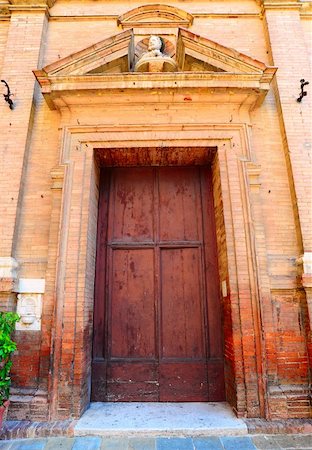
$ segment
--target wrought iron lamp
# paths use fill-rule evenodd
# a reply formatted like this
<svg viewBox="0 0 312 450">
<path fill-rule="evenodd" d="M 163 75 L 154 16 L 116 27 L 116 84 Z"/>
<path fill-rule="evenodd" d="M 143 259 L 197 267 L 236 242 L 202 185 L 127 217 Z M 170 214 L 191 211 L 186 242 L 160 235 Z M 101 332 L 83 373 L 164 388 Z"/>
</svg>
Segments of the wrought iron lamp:
<svg viewBox="0 0 312 450">
<path fill-rule="evenodd" d="M 5 85 L 7 89 L 7 93 L 5 94 L 3 94 L 5 101 L 9 104 L 9 108 L 12 110 L 14 109 L 14 105 L 13 102 L 10 97 L 12 96 L 12 92 L 11 94 L 10 89 L 8 83 L 4 80 L 1 80 L 1 82 Z"/>
<path fill-rule="evenodd" d="M 303 90 L 306 85 L 309 85 L 309 82 L 307 81 L 304 80 L 306 79 L 302 79 L 300 80 L 301 86 L 301 91 L 299 97 L 297 98 L 297 102 L 301 102 L 303 98 L 303 97 L 307 96 L 307 92 Z"/>
</svg>

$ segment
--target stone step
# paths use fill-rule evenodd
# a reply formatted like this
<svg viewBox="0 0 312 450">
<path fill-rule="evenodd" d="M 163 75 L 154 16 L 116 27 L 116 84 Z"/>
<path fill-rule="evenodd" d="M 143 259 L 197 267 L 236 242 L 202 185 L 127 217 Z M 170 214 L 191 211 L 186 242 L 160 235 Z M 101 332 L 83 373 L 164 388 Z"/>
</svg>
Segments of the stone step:
<svg viewBox="0 0 312 450">
<path fill-rule="evenodd" d="M 244 421 L 236 417 L 227 403 L 136 403 L 101 403 L 92 403 L 89 408 L 78 421 L 74 429 L 74 436 L 99 436 L 122 437 L 136 436 L 143 437 L 182 437 L 231 436 L 248 434 L 247 426 Z"/>
</svg>

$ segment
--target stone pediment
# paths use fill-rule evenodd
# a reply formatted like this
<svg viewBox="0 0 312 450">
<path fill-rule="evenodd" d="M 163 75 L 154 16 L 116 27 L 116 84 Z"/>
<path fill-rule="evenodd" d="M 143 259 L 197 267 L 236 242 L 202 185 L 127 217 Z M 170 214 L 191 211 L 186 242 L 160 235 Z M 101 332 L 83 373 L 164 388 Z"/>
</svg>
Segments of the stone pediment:
<svg viewBox="0 0 312 450">
<path fill-rule="evenodd" d="M 263 63 L 213 41 L 182 28 L 178 28 L 176 36 L 166 35 L 162 39 L 164 43 L 164 55 L 174 61 L 175 69 L 170 73 L 157 72 L 151 73 L 142 71 L 138 73 L 134 72 L 137 62 L 146 50 L 147 37 L 139 42 L 133 30 L 129 29 L 104 40 L 34 72 L 47 101 L 52 108 L 56 107 L 54 100 L 57 96 L 62 96 L 62 92 L 75 91 L 100 91 L 120 89 L 183 88 L 207 89 L 211 87 L 215 89 L 253 89 L 254 93 L 265 94 L 276 71 L 275 67 L 268 67 Z"/>
<path fill-rule="evenodd" d="M 126 72 L 130 70 L 128 62 L 131 57 L 131 43 L 133 36 L 132 30 L 128 30 L 113 36 L 112 36 L 89 47 L 81 51 L 75 53 L 45 67 L 43 70 L 48 76 L 66 76 L 85 75 L 93 71 L 98 71 L 102 68 L 104 72 L 110 68 L 116 66 L 121 66 L 119 71 Z"/>
<path fill-rule="evenodd" d="M 146 27 L 176 27 L 180 26 L 185 27 L 192 25 L 193 19 L 192 15 L 184 11 L 169 5 L 154 4 L 150 5 L 146 5 L 138 7 L 118 17 L 117 23 L 123 28 Z"/>
<path fill-rule="evenodd" d="M 242 73 L 251 74 L 262 73 L 266 71 L 267 67 L 265 64 L 250 57 L 206 38 L 186 30 L 180 28 L 179 31 L 177 45 L 177 62 L 179 67 L 184 71 L 205 71 L 226 72 L 236 74 Z"/>
</svg>

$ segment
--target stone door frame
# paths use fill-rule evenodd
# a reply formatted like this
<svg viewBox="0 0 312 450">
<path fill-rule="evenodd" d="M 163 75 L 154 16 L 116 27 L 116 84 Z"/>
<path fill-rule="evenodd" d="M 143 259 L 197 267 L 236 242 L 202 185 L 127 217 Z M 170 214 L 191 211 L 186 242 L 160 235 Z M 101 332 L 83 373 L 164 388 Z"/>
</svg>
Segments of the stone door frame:
<svg viewBox="0 0 312 450">
<path fill-rule="evenodd" d="M 60 165 L 53 169 L 51 228 L 49 248 L 50 264 L 47 273 L 47 294 L 54 297 L 55 309 L 52 337 L 51 369 L 49 382 L 50 418 L 54 420 L 80 416 L 89 405 L 90 399 L 94 290 L 98 204 L 99 170 L 94 158 L 94 148 L 165 147 L 217 147 L 217 153 L 212 165 L 220 276 L 222 296 L 226 394 L 227 400 L 238 416 L 261 417 L 266 416 L 265 389 L 264 382 L 265 376 L 264 339 L 261 333 L 261 296 L 267 294 L 259 289 L 263 285 L 264 265 L 265 246 L 256 245 L 256 234 L 253 223 L 253 216 L 261 217 L 261 210 L 259 196 L 259 167 L 252 162 L 249 141 L 249 127 L 244 124 L 209 125 L 205 124 L 172 124 L 168 125 L 124 126 L 74 126 L 63 128 Z M 59 249 L 51 255 L 55 246 Z"/>
</svg>

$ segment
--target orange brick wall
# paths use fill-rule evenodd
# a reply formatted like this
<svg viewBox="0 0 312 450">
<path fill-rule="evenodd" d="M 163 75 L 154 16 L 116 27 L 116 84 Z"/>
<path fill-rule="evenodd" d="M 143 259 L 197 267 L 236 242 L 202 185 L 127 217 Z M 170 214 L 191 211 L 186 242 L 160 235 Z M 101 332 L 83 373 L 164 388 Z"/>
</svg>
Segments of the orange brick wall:
<svg viewBox="0 0 312 450">
<path fill-rule="evenodd" d="M 0 244 L 0 253 L 4 256 L 10 256 L 13 248 L 13 238 L 17 216 L 18 203 L 24 193 L 20 189 L 22 172 L 27 160 L 28 141 L 32 125 L 32 103 L 35 84 L 31 70 L 41 64 L 40 55 L 43 34 L 46 22 L 44 13 L 40 12 L 27 13 L 13 12 L 11 18 L 10 27 L 8 31 L 7 43 L 3 59 L 3 68 L 1 74 L 1 78 L 5 79 L 10 85 L 11 90 L 14 95 L 13 99 L 17 107 L 14 115 L 2 101 L 0 121 L 4 145 L 1 150 L 6 171 L 5 175 L 10 174 L 10 184 L 4 175 L 1 180 L 1 191 L 5 194 L 2 200 L 2 204 L 5 209 L 5 228 L 1 227 L 2 237 Z"/>
<path fill-rule="evenodd" d="M 312 32 L 311 19 L 307 18 L 304 17 L 304 15 L 301 19 L 301 24 L 304 36 L 306 50 L 309 56 L 311 63 L 312 55 Z"/>
<path fill-rule="evenodd" d="M 8 32 L 9 28 L 9 21 L 0 21 L 0 72 L 3 64 L 3 60 L 5 52 L 6 45 Z"/>
</svg>

